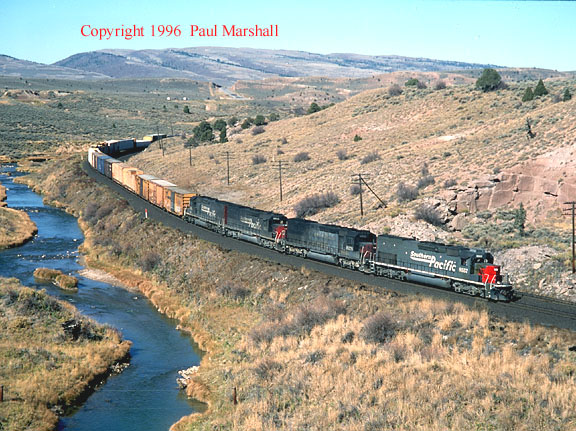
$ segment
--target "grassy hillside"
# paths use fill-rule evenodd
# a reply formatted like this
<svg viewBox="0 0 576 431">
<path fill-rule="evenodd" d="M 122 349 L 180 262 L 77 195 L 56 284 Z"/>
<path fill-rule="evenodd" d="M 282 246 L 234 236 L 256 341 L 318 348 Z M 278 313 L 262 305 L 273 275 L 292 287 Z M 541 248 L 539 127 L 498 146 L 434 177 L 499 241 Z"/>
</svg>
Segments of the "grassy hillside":
<svg viewBox="0 0 576 431">
<path fill-rule="evenodd" d="M 437 90 L 402 87 L 402 95 L 391 96 L 387 88 L 369 90 L 317 113 L 269 123 L 260 134 L 251 129 L 234 128 L 228 143 L 199 146 L 191 151 L 192 166 L 188 165 L 190 152 L 176 143 L 168 143 L 165 155 L 155 146 L 136 156 L 130 162 L 147 172 L 207 195 L 295 216 L 295 206 L 305 198 L 316 194 L 335 193 L 339 202 L 331 208 L 320 210 L 312 218 L 319 221 L 366 228 L 374 232 L 475 245 L 500 250 L 536 245 L 553 247 L 553 253 L 545 253 L 551 268 L 527 279 L 526 289 L 540 289 L 543 274 L 553 280 L 568 279 L 570 293 L 576 280 L 568 276 L 569 220 L 560 211 L 566 195 L 545 188 L 533 190 L 510 185 L 515 200 L 476 211 L 458 203 L 482 193 L 486 184 L 494 186 L 510 173 L 525 175 L 532 183 L 548 178 L 569 190 L 575 190 L 573 146 L 576 136 L 576 98 L 565 102 L 557 100 L 568 87 L 573 94 L 576 88 L 575 81 L 556 78 L 545 81 L 550 94 L 528 102 L 521 101 L 525 88 L 537 82 L 511 83 L 509 89 L 484 94 L 470 85 Z M 386 208 L 364 186 L 365 217 L 360 217 L 359 197 L 351 187 L 360 172 L 368 184 L 386 203 Z M 520 201 L 528 213 L 524 229 L 515 228 L 514 222 Z M 231 155 L 231 186 L 226 185 L 226 151 Z M 279 200 L 278 161 L 282 161 L 283 201 Z M 527 120 L 535 136 L 528 140 Z M 312 199 L 312 206 L 323 199 Z M 399 192 L 401 182 L 406 186 Z"/>
</svg>

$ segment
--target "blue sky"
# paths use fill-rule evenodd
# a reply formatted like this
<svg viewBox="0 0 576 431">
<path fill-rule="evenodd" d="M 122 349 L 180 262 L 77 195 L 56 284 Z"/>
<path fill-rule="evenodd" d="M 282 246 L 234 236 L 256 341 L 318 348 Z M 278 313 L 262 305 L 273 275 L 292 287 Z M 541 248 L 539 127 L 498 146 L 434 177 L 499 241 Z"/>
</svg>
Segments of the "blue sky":
<svg viewBox="0 0 576 431">
<path fill-rule="evenodd" d="M 522 67 L 537 67 L 561 70 L 576 70 L 576 30 L 576 2 L 530 1 L 333 1 L 293 0 L 288 1 L 168 0 L 115 1 L 105 0 L 82 1 L 62 0 L 0 0 L 0 53 L 27 60 L 51 63 L 76 53 L 101 49 L 136 49 L 202 46 L 222 46 L 301 50 L 320 53 L 346 52 L 375 55 L 398 55 Z M 278 24 L 280 36 L 273 38 L 191 38 L 188 30 L 193 23 L 200 26 L 231 25 L 245 26 Z M 85 24 L 97 27 L 144 26 L 146 36 L 127 41 L 119 38 L 101 41 L 81 36 L 80 29 Z M 150 25 L 180 25 L 183 34 L 180 38 L 151 37 Z"/>
</svg>

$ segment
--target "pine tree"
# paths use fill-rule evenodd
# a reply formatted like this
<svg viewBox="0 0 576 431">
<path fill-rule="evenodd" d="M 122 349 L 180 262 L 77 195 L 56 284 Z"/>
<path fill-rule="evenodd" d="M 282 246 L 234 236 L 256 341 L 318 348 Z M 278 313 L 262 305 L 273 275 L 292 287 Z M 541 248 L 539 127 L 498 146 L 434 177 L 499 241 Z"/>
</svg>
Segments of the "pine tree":
<svg viewBox="0 0 576 431">
<path fill-rule="evenodd" d="M 531 87 L 528 87 L 525 91 L 525 92 L 522 98 L 522 102 L 525 102 L 530 101 L 534 99 L 534 95 L 533 91 Z"/>
<path fill-rule="evenodd" d="M 307 114 L 312 114 L 321 110 L 321 108 L 317 103 L 313 102 L 310 106 L 307 111 Z"/>
<path fill-rule="evenodd" d="M 563 95 L 562 101 L 565 102 L 571 100 L 572 96 L 570 91 L 567 87 Z"/>
<path fill-rule="evenodd" d="M 548 94 L 548 90 L 546 89 L 542 80 L 541 78 L 534 90 L 534 96 L 537 97 L 543 96 Z"/>
<path fill-rule="evenodd" d="M 491 68 L 486 68 L 488 69 L 484 69 L 482 74 L 476 83 L 476 88 L 481 90 L 485 92 L 492 91 L 502 88 L 504 85 L 501 77 L 497 71 Z"/>
</svg>

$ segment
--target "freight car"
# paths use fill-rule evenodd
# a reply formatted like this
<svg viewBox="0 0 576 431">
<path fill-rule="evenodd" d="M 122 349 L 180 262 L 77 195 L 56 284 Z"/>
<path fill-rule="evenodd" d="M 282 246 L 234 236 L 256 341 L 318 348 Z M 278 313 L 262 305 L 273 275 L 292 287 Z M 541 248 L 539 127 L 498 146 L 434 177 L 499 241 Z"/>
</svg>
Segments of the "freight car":
<svg viewBox="0 0 576 431">
<path fill-rule="evenodd" d="M 124 186 L 144 199 L 182 218 L 186 221 L 234 238 L 247 241 L 285 253 L 291 254 L 394 279 L 412 281 L 498 301 L 508 301 L 514 298 L 513 288 L 501 273 L 501 267 L 493 264 L 493 256 L 484 250 L 422 241 L 388 235 L 375 235 L 369 231 L 319 223 L 299 218 L 289 219 L 281 214 L 256 209 L 195 194 L 189 191 L 130 167 L 105 154 L 98 148 L 90 148 L 87 159 L 93 168 Z"/>
</svg>

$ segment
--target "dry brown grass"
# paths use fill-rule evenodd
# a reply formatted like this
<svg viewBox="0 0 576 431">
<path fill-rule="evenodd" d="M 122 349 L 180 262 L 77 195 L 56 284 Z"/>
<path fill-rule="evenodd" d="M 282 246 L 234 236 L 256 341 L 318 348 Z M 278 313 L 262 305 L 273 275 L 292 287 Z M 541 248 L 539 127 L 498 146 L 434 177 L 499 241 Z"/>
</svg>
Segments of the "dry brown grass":
<svg viewBox="0 0 576 431">
<path fill-rule="evenodd" d="M 3 207 L 7 205 L 7 204 L 5 201 L 7 197 L 5 187 L 0 184 L 0 207 Z"/>
<path fill-rule="evenodd" d="M 53 283 L 62 289 L 66 290 L 77 291 L 78 280 L 76 277 L 64 274 L 60 271 L 47 268 L 37 268 L 34 272 L 34 276 L 36 280 L 47 282 L 51 282 Z"/>
<path fill-rule="evenodd" d="M 14 247 L 22 244 L 31 239 L 37 232 L 37 228 L 35 224 L 25 212 L 16 210 L 9 208 L 0 208 L 0 249 Z"/>
<path fill-rule="evenodd" d="M 67 407 L 72 405 L 98 379 L 105 375 L 110 366 L 128 355 L 130 343 L 122 340 L 118 331 L 101 325 L 79 315 L 74 307 L 66 302 L 54 299 L 45 293 L 21 286 L 16 279 L 0 279 L 0 382 L 4 387 L 4 403 L 0 403 L 0 429 L 13 431 L 34 430 L 53 430 L 58 417 L 50 409 L 55 406 Z M 83 335 L 74 340 L 67 336 L 61 324 L 71 318 L 81 323 Z"/>
</svg>

